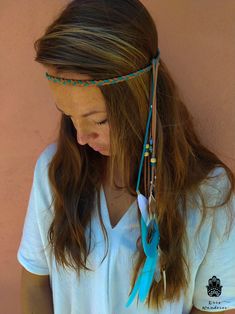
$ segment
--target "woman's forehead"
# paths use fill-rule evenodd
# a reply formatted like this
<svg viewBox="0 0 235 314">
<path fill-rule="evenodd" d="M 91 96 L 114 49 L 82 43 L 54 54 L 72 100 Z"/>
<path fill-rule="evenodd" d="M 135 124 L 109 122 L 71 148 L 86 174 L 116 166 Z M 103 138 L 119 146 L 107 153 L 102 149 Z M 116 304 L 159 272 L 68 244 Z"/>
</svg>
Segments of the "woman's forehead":
<svg viewBox="0 0 235 314">
<path fill-rule="evenodd" d="M 50 89 L 57 104 L 62 110 L 64 109 L 70 111 L 74 109 L 74 106 L 78 106 L 87 110 L 92 110 L 95 108 L 105 111 L 106 110 L 105 101 L 104 97 L 100 89 L 96 86 L 83 86 L 63 85 L 56 83 L 52 81 L 48 81 Z M 81 79 L 81 76 L 73 73 L 73 75 L 73 77 L 68 76 L 72 73 L 67 73 L 69 74 L 64 74 L 57 77 L 60 77 L 75 79 Z M 54 76 L 55 74 L 55 69 L 54 72 L 48 69 L 48 73 Z M 87 75 L 85 79 L 89 79 Z M 85 77 L 85 75 L 82 76 Z"/>
</svg>

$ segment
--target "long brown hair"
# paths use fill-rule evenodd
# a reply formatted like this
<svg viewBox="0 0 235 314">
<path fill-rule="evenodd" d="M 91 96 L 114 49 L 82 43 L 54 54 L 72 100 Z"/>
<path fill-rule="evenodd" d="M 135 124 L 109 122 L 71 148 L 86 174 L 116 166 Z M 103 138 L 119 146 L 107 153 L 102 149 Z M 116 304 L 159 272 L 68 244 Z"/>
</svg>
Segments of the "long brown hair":
<svg viewBox="0 0 235 314">
<path fill-rule="evenodd" d="M 151 73 L 147 72 L 134 79 L 116 84 L 99 87 L 104 95 L 110 128 L 111 156 L 105 157 L 92 150 L 88 145 L 82 146 L 77 143 L 76 130 L 70 118 L 62 114 L 57 144 L 57 150 L 50 163 L 48 174 L 53 193 L 54 217 L 48 233 L 48 237 L 58 264 L 74 268 L 79 275 L 81 268 L 89 270 L 86 266 L 86 259 L 90 249 L 86 242 L 85 231 L 90 221 L 95 202 L 95 194 L 98 193 L 98 202 L 99 216 L 103 232 L 107 241 L 107 233 L 101 218 L 99 193 L 108 158 L 111 163 L 111 178 L 117 188 L 128 190 L 131 195 L 136 196 L 135 186 L 137 178 L 149 107 L 149 94 Z M 110 78 L 130 73 L 149 65 L 152 58 L 156 56 L 158 47 L 158 37 L 155 23 L 146 9 L 139 0 L 100 1 L 97 7 L 97 0 L 74 0 L 67 5 L 46 30 L 43 36 L 35 42 L 36 61 L 48 67 L 52 67 L 60 73 L 64 71 L 90 75 L 95 80 Z M 157 143 L 156 147 L 157 165 L 156 181 L 157 206 L 156 210 L 161 238 L 160 245 L 162 250 L 161 265 L 165 265 L 167 280 L 167 300 L 179 299 L 181 289 L 187 289 L 187 264 L 183 251 L 183 244 L 186 240 L 185 233 L 186 228 L 187 196 L 199 194 L 202 200 L 202 223 L 205 217 L 207 207 L 204 201 L 204 194 L 200 193 L 199 184 L 209 179 L 208 175 L 217 166 L 223 167 L 230 184 L 230 188 L 222 205 L 228 202 L 234 190 L 235 180 L 233 172 L 212 152 L 202 145 L 195 132 L 191 115 L 180 98 L 178 91 L 162 58 L 160 59 L 157 87 Z M 161 306 L 163 299 L 163 285 L 161 280 L 159 284 L 153 282 L 148 298 L 148 306 L 155 309 Z M 119 163 L 124 179 L 124 187 L 117 186 L 113 175 L 114 165 Z M 144 262 L 144 252 L 140 249 L 136 265 L 133 271 L 132 288 L 139 270 Z M 144 191 L 142 181 L 140 191 Z M 181 212 L 178 208 L 181 203 Z"/>
</svg>

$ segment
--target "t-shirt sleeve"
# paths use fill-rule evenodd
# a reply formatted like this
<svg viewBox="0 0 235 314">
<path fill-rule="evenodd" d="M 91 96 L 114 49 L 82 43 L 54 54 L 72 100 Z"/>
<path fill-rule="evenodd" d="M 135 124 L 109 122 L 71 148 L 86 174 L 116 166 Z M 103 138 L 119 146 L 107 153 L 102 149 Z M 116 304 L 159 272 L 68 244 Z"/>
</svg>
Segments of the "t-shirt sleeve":
<svg viewBox="0 0 235 314">
<path fill-rule="evenodd" d="M 48 275 L 49 271 L 48 260 L 46 256 L 46 240 L 45 227 L 48 222 L 49 206 L 49 202 L 47 186 L 46 182 L 47 174 L 47 167 L 44 156 L 42 154 L 38 159 L 35 166 L 34 171 L 33 182 L 24 223 L 22 235 L 20 245 L 18 249 L 17 255 L 17 259 L 22 266 L 27 270 L 32 273 L 40 275 Z"/>
<path fill-rule="evenodd" d="M 235 196 L 234 192 L 229 203 L 222 206 L 214 210 L 216 211 L 214 217 L 207 250 L 204 258 L 197 272 L 195 280 L 195 286 L 193 298 L 193 305 L 198 309 L 202 311 L 215 312 L 225 311 L 231 309 L 235 309 L 235 218 L 234 220 L 235 212 Z M 228 206 L 231 209 L 232 215 L 229 214 Z M 228 183 L 227 177 L 224 182 Z"/>
</svg>

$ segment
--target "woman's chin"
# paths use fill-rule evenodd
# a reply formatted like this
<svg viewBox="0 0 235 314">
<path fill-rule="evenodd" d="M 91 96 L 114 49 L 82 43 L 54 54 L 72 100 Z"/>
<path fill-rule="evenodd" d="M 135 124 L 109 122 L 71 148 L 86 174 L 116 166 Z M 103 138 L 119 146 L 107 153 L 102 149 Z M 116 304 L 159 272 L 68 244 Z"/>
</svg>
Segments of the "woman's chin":
<svg viewBox="0 0 235 314">
<path fill-rule="evenodd" d="M 95 151 L 103 155 L 108 156 L 110 155 L 107 149 L 105 148 L 98 148 L 92 147 L 94 151 Z"/>
<path fill-rule="evenodd" d="M 101 150 L 97 152 L 105 156 L 110 156 L 109 152 L 105 150 Z"/>
</svg>

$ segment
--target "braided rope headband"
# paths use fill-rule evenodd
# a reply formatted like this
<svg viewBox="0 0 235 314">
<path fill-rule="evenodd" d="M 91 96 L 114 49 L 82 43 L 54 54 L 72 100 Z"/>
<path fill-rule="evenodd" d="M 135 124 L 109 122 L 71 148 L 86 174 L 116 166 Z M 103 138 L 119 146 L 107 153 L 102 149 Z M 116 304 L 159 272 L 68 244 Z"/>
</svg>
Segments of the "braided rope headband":
<svg viewBox="0 0 235 314">
<path fill-rule="evenodd" d="M 163 277 L 164 293 L 166 296 L 166 276 L 164 266 L 161 270 L 160 261 L 161 250 L 159 245 L 160 237 L 155 211 L 156 207 L 156 201 L 154 193 L 154 189 L 156 181 L 156 158 L 155 154 L 156 148 L 156 133 L 157 99 L 156 95 L 158 71 L 160 56 L 160 51 L 159 49 L 156 57 L 152 59 L 151 65 L 148 66 L 133 73 L 109 79 L 101 80 L 81 80 L 67 79 L 60 77 L 51 76 L 46 71 L 46 78 L 50 81 L 63 85 L 84 86 L 101 86 L 113 84 L 132 79 L 148 71 L 152 70 L 152 75 L 149 112 L 146 128 L 143 147 L 138 176 L 136 188 L 138 205 L 141 213 L 141 238 L 143 247 L 146 257 L 145 263 L 136 281 L 127 303 L 126 308 L 132 303 L 138 291 L 139 293 L 140 302 L 144 302 L 148 294 L 154 279 L 158 284 L 162 277 L 161 274 L 162 271 Z M 140 181 L 143 165 L 144 167 L 144 184 L 145 196 L 139 192 Z"/>
<path fill-rule="evenodd" d="M 57 77 L 49 75 L 47 72 L 45 74 L 47 79 L 56 83 L 58 83 L 62 85 L 70 85 L 77 86 L 75 85 L 84 86 L 101 86 L 119 83 L 120 82 L 132 79 L 152 69 L 152 64 L 143 69 L 141 69 L 133 73 L 125 75 L 126 76 L 121 76 L 109 79 L 101 80 L 82 80 L 66 79 L 61 77 Z M 157 57 L 152 60 L 157 60 L 158 56 L 157 55 Z M 160 55 L 160 51 L 158 50 L 159 51 L 159 55 Z"/>
</svg>

